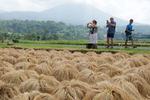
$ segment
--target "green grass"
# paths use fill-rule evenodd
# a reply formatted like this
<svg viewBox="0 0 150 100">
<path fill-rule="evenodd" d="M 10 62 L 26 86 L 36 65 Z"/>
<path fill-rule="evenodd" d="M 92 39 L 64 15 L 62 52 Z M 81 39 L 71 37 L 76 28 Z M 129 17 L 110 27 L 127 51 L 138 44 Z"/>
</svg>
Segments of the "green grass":
<svg viewBox="0 0 150 100">
<path fill-rule="evenodd" d="M 88 41 L 86 40 L 56 40 L 42 41 L 37 41 L 23 40 L 19 40 L 20 43 L 25 44 L 56 44 L 71 45 L 86 45 Z M 143 47 L 150 47 L 150 43 L 148 41 L 146 42 L 139 41 L 138 43 L 136 40 L 135 45 Z M 124 41 L 119 40 L 115 41 L 115 45 L 114 43 L 115 46 L 124 45 Z M 105 40 L 100 40 L 99 42 L 98 40 L 98 45 L 103 45 L 104 46 L 106 42 Z"/>
<path fill-rule="evenodd" d="M 50 49 L 63 50 L 65 49 L 73 51 L 82 51 L 80 52 L 94 51 L 99 53 L 104 52 L 125 52 L 133 54 L 136 53 L 146 53 L 150 54 L 150 50 L 149 49 L 135 48 L 136 49 L 130 48 L 127 49 L 123 48 L 117 48 L 119 47 L 112 49 L 107 49 L 103 47 L 99 47 L 99 48 L 95 50 L 91 49 L 92 50 L 86 49 L 86 46 L 84 45 L 70 45 L 54 44 L 25 44 L 17 43 L 19 44 L 15 44 L 15 45 L 11 47 L 20 48 L 27 48 L 32 49 L 30 48 L 39 49 L 48 49 L 48 50 Z"/>
<path fill-rule="evenodd" d="M 105 42 L 106 41 L 99 41 L 100 48 L 99 46 L 99 48 L 95 50 L 91 50 L 87 49 L 86 48 L 87 41 L 85 40 L 74 41 L 64 40 L 54 41 L 56 40 L 48 41 L 32 41 L 24 40 L 20 40 L 20 43 L 17 43 L 13 45 L 8 45 L 5 43 L 0 43 L 0 48 L 7 48 L 11 47 L 16 48 L 27 48 L 32 49 L 30 48 L 39 49 L 49 49 L 47 50 L 52 49 L 61 50 L 66 49 L 72 51 L 82 51 L 80 52 L 94 51 L 98 53 L 105 52 L 125 52 L 133 54 L 134 53 L 146 53 L 150 54 L 150 48 L 149 43 L 145 43 L 144 46 L 141 41 L 141 48 L 139 45 L 138 48 L 132 49 L 133 48 L 125 49 L 124 48 L 117 45 L 114 49 L 108 49 L 104 48 Z M 114 41 L 118 43 L 122 43 L 125 41 Z"/>
<path fill-rule="evenodd" d="M 9 46 L 5 43 L 0 43 L 0 48 L 7 48 Z"/>
</svg>

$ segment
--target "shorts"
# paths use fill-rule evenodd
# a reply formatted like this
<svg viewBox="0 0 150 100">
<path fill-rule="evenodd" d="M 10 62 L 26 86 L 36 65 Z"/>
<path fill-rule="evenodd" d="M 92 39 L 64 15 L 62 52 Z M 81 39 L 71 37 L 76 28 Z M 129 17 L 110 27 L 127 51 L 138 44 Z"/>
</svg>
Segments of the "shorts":
<svg viewBox="0 0 150 100">
<path fill-rule="evenodd" d="M 115 33 L 107 33 L 107 38 L 114 38 Z"/>
<path fill-rule="evenodd" d="M 133 40 L 132 35 L 126 35 L 126 41 L 132 41 Z"/>
</svg>

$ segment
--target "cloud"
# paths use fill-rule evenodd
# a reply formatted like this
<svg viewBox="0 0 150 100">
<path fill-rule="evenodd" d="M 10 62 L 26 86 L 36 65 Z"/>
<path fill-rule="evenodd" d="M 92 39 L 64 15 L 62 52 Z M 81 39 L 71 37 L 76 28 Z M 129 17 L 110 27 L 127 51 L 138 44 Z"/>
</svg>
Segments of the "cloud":
<svg viewBox="0 0 150 100">
<path fill-rule="evenodd" d="M 105 12 L 117 17 L 127 20 L 131 18 L 135 19 L 138 22 L 142 23 L 146 23 L 150 24 L 150 4 L 150 0 L 0 0 L 0 10 L 11 11 L 40 11 L 48 9 L 56 6 L 59 5 L 72 2 L 77 3 L 86 3 L 96 7 L 97 8 Z"/>
<path fill-rule="evenodd" d="M 131 18 L 132 18 L 141 23 L 149 23 L 150 25 L 150 5 L 149 7 L 150 3 L 150 0 L 101 0 L 97 1 L 99 0 L 94 0 L 93 5 L 94 5 L 98 8 L 110 14 L 126 20 L 127 20 Z"/>
</svg>

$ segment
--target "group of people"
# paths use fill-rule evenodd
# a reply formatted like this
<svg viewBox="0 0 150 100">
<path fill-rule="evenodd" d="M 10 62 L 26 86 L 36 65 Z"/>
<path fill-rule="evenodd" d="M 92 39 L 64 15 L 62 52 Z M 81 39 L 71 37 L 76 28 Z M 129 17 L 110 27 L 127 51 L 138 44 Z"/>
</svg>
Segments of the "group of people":
<svg viewBox="0 0 150 100">
<path fill-rule="evenodd" d="M 87 48 L 92 49 L 97 49 L 98 35 L 98 29 L 97 22 L 98 21 L 94 20 L 93 21 L 88 23 L 87 26 L 89 29 L 89 44 L 87 44 Z M 116 30 L 116 23 L 114 19 L 114 18 L 111 17 L 109 21 L 108 19 L 106 24 L 107 32 L 107 43 L 106 48 L 113 48 L 114 44 L 113 41 Z M 133 20 L 132 18 L 131 20 L 130 18 L 129 23 L 126 28 L 125 31 L 126 38 L 125 43 L 125 48 L 127 48 L 128 42 L 129 41 L 133 42 L 132 43 L 133 48 L 135 48 L 132 36 L 132 32 L 134 31 L 133 29 L 133 25 L 132 25 L 134 21 Z"/>
</svg>

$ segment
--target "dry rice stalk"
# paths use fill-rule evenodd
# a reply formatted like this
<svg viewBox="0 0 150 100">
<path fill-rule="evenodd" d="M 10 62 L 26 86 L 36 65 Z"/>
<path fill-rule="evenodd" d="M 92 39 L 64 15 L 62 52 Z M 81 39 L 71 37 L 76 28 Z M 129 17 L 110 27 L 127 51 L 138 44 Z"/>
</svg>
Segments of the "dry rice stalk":
<svg viewBox="0 0 150 100">
<path fill-rule="evenodd" d="M 15 70 L 11 67 L 0 67 L 0 77 L 8 72 L 14 71 Z"/>
<path fill-rule="evenodd" d="M 120 52 L 113 55 L 113 56 L 116 60 L 120 60 L 130 58 L 130 55 L 126 53 Z"/>
<path fill-rule="evenodd" d="M 15 57 L 16 58 L 17 58 L 22 55 L 18 50 L 14 49 L 9 49 L 9 51 L 10 51 L 8 55 L 11 56 Z"/>
<path fill-rule="evenodd" d="M 94 62 L 81 62 L 76 64 L 75 63 L 75 67 L 80 71 L 84 70 L 85 69 L 89 69 L 95 71 L 97 67 L 97 64 Z"/>
<path fill-rule="evenodd" d="M 16 86 L 20 85 L 21 83 L 22 82 L 23 82 L 29 78 L 25 75 L 23 70 L 18 70 L 20 71 L 12 71 L 7 73 L 3 75 L 2 75 L 0 79 L 5 82 L 7 83 L 14 84 Z"/>
<path fill-rule="evenodd" d="M 29 97 L 29 93 L 23 93 L 25 94 L 21 94 L 12 98 L 11 100 L 30 100 Z M 32 100 L 32 99 L 31 98 L 31 100 Z"/>
<path fill-rule="evenodd" d="M 75 58 L 77 57 L 81 57 L 85 55 L 84 54 L 80 52 L 75 52 L 71 55 Z"/>
<path fill-rule="evenodd" d="M 58 85 L 60 86 L 56 88 L 53 93 L 55 97 L 56 96 L 59 100 L 82 100 L 86 93 L 86 92 L 90 90 L 90 89 L 89 85 L 83 82 L 77 80 L 74 80 L 70 81 L 63 81 L 62 84 Z"/>
<path fill-rule="evenodd" d="M 146 66 L 141 66 L 143 67 L 136 68 L 132 68 L 124 71 L 124 74 L 127 74 L 134 73 L 139 75 L 143 78 L 150 84 L 150 68 Z"/>
<path fill-rule="evenodd" d="M 139 68 L 136 73 L 138 74 L 143 78 L 150 84 L 150 68 L 149 70 L 150 67 L 145 68 L 143 67 L 141 68 Z"/>
<path fill-rule="evenodd" d="M 133 84 L 138 90 L 141 95 L 147 98 L 149 98 L 150 96 L 150 86 L 142 77 L 137 74 L 127 74 L 125 78 L 125 79 Z"/>
<path fill-rule="evenodd" d="M 98 66 L 96 70 L 97 72 L 101 72 L 105 73 L 111 77 L 118 76 L 116 75 L 121 75 L 122 72 L 121 69 L 118 68 L 109 64 L 105 64 Z"/>
<path fill-rule="evenodd" d="M 98 77 L 99 82 L 107 80 L 110 80 L 112 78 L 110 76 L 106 74 L 101 72 L 97 72 L 96 74 Z"/>
<path fill-rule="evenodd" d="M 55 97 L 49 94 L 48 94 L 44 93 L 46 94 L 41 94 L 35 97 L 33 100 L 57 100 Z"/>
<path fill-rule="evenodd" d="M 41 92 L 35 91 L 31 92 L 30 93 L 28 92 L 21 94 L 18 95 L 13 98 L 12 100 L 34 100 L 35 97 L 41 94 L 39 93 Z"/>
<path fill-rule="evenodd" d="M 23 93 L 27 92 L 38 91 L 40 90 L 40 87 L 39 80 L 35 79 L 36 78 L 32 78 L 25 81 L 26 82 L 21 83 L 20 87 L 20 91 Z"/>
<path fill-rule="evenodd" d="M 78 79 L 89 84 L 95 84 L 98 80 L 97 81 L 98 78 L 95 73 L 91 70 L 87 69 L 86 69 L 82 71 L 81 71 L 78 76 Z"/>
<path fill-rule="evenodd" d="M 12 56 L 9 56 L 5 54 L 6 55 L 4 55 L 2 60 L 6 62 L 10 62 L 9 63 L 14 65 L 16 62 L 16 58 Z"/>
<path fill-rule="evenodd" d="M 136 98 L 136 100 L 143 100 L 143 99 L 135 86 L 131 83 L 127 81 L 122 77 L 118 76 L 120 77 L 116 77 L 111 80 L 111 84 L 112 83 L 117 86 L 118 86 L 125 91 L 128 92 L 128 93 Z"/>
<path fill-rule="evenodd" d="M 115 66 L 124 70 L 130 69 L 131 68 L 130 63 L 125 59 L 126 60 L 122 60 L 124 59 L 117 61 L 112 65 Z"/>
<path fill-rule="evenodd" d="M 78 70 L 74 67 L 71 66 L 73 65 L 67 64 L 63 64 L 58 67 L 52 69 L 55 71 L 53 71 L 53 75 L 55 76 L 57 80 L 61 81 L 66 80 L 76 79 L 76 78 L 78 74 Z"/>
<path fill-rule="evenodd" d="M 35 69 L 35 70 L 38 74 L 51 75 L 52 75 L 52 70 L 51 66 L 50 66 L 46 63 L 42 63 L 38 65 L 37 65 Z"/>
<path fill-rule="evenodd" d="M 142 56 L 136 56 L 134 57 L 133 57 L 127 60 L 129 63 L 131 67 L 139 67 L 145 65 L 147 65 L 149 62 L 150 61 Z"/>
<path fill-rule="evenodd" d="M 144 57 L 150 60 L 150 54 L 143 54 L 143 58 Z"/>
<path fill-rule="evenodd" d="M 94 52 L 87 52 L 86 55 L 91 56 L 95 56 L 96 58 L 97 54 Z"/>
<path fill-rule="evenodd" d="M 22 62 L 27 62 L 27 59 L 25 55 L 21 55 L 23 56 L 19 56 L 16 60 L 16 64 Z"/>
<path fill-rule="evenodd" d="M 74 66 L 80 71 L 82 71 L 89 68 L 87 67 L 89 66 L 87 62 L 81 62 L 79 63 L 78 63 Z"/>
<path fill-rule="evenodd" d="M 136 98 L 131 95 L 127 92 L 120 88 L 114 85 L 109 83 L 110 82 L 105 81 L 107 82 L 102 82 L 98 84 L 98 90 L 91 91 L 88 93 L 87 94 L 83 100 L 137 100 Z"/>
<path fill-rule="evenodd" d="M 21 70 L 33 69 L 30 67 L 33 67 L 31 63 L 27 62 L 20 62 L 14 65 L 14 66 L 16 70 L 20 70 L 23 69 Z"/>
<path fill-rule="evenodd" d="M 51 93 L 59 84 L 59 82 L 52 76 L 48 76 L 42 75 L 38 77 L 38 80 L 37 78 L 33 78 L 29 79 L 21 84 L 20 89 L 20 91 L 24 93 L 24 92 L 39 91 L 43 92 L 44 93 Z"/>
<path fill-rule="evenodd" d="M 4 83 L 4 82 L 0 80 L 0 85 L 3 85 Z"/>
<path fill-rule="evenodd" d="M 3 84 L 4 85 L 0 85 L 0 100 L 9 100 L 15 96 L 19 94 L 19 92 L 16 87 L 15 87 L 11 85 Z"/>
<path fill-rule="evenodd" d="M 22 72 L 26 75 L 28 79 L 33 78 L 38 78 L 39 76 L 37 72 L 36 71 L 28 70 L 24 70 L 24 72 Z"/>
<path fill-rule="evenodd" d="M 13 65 L 11 63 L 3 61 L 3 63 L 2 61 L 0 67 L 6 67 L 13 68 Z"/>
</svg>

